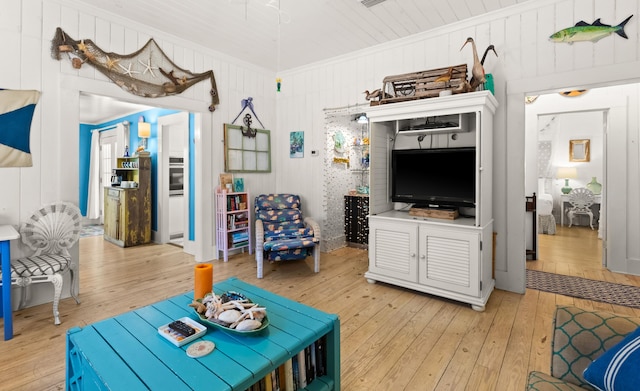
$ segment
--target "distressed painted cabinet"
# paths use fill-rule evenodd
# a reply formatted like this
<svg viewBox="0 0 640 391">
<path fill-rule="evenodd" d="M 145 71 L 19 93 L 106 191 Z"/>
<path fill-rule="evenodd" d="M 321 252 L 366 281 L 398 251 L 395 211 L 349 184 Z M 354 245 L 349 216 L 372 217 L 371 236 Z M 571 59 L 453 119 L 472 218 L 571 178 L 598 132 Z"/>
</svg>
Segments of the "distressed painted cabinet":
<svg viewBox="0 0 640 391">
<path fill-rule="evenodd" d="M 118 173 L 123 175 L 123 181 L 130 181 L 138 183 L 138 188 L 104 187 L 104 239 L 122 247 L 126 247 L 144 244 L 151 242 L 151 191 L 150 187 L 151 167 L 151 159 L 147 157 L 133 157 L 129 158 L 118 158 Z"/>
</svg>

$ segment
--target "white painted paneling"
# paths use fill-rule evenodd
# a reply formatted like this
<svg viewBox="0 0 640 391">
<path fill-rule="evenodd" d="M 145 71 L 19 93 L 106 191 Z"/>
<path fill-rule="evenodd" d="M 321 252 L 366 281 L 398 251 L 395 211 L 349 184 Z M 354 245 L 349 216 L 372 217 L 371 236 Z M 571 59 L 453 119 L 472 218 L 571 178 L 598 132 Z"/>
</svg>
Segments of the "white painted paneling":
<svg viewBox="0 0 640 391">
<path fill-rule="evenodd" d="M 524 93 L 571 87 L 581 83 L 604 84 L 638 77 L 638 40 L 637 15 L 625 28 L 630 40 L 613 35 L 596 43 L 556 44 L 538 39 L 533 48 L 523 24 L 533 27 L 532 36 L 542 37 L 574 24 L 582 0 L 530 1 L 487 15 L 474 17 L 436 30 L 423 28 L 424 33 L 366 49 L 352 49 L 343 56 L 278 73 L 283 80 L 283 92 L 275 93 L 275 73 L 236 58 L 250 58 L 251 48 L 235 45 L 236 59 L 203 47 L 206 40 L 224 40 L 223 36 L 215 37 L 202 33 L 202 23 L 189 23 L 200 32 L 187 39 L 169 35 L 178 25 L 157 23 L 159 9 L 143 2 L 128 4 L 127 11 L 141 16 L 133 20 L 98 11 L 97 7 L 75 6 L 75 2 L 64 0 L 21 0 L 18 6 L 3 7 L 1 28 L 9 53 L 20 53 L 20 62 L 33 61 L 41 63 L 41 72 L 33 76 L 34 68 L 17 66 L 12 58 L 0 59 L 3 70 L 12 69 L 11 76 L 0 76 L 5 88 L 24 88 L 21 84 L 41 75 L 40 122 L 33 121 L 34 168 L 0 170 L 2 183 L 22 184 L 0 196 L 1 200 L 19 206 L 20 216 L 7 218 L 16 225 L 34 206 L 26 194 L 39 194 L 38 203 L 53 200 L 77 192 L 76 180 L 61 179 L 69 157 L 60 152 L 65 145 L 76 143 L 77 91 L 106 93 L 138 103 L 149 103 L 146 99 L 124 93 L 99 73 L 73 70 L 68 61 L 55 61 L 50 58 L 48 47 L 56 27 L 60 26 L 75 39 L 91 38 L 107 51 L 122 52 L 152 35 L 178 65 L 189 64 L 196 68 L 202 55 L 204 65 L 214 64 L 221 102 L 213 115 L 206 110 L 210 100 L 205 87 L 198 94 L 195 89 L 179 97 L 163 98 L 161 104 L 202 113 L 203 129 L 197 140 L 197 161 L 204 166 L 198 171 L 196 216 L 209 216 L 210 221 L 199 220 L 196 225 L 199 248 L 196 259 L 209 260 L 214 251 L 211 227 L 213 179 L 223 168 L 221 137 L 222 125 L 236 115 L 241 99 L 251 96 L 258 98 L 260 85 L 264 86 L 264 103 L 258 107 L 258 114 L 272 132 L 272 174 L 246 175 L 251 194 L 292 189 L 299 190 L 310 208 L 307 214 L 320 216 L 322 195 L 315 173 L 316 165 L 307 152 L 299 164 L 293 164 L 288 156 L 288 136 L 290 131 L 303 128 L 311 134 L 312 142 L 320 142 L 321 109 L 364 103 L 362 90 L 378 88 L 384 76 L 456 64 L 461 60 L 470 65 L 472 61 L 468 51 L 459 49 L 467 35 L 475 36 L 480 46 L 495 44 L 501 57 L 491 59 L 491 71 L 494 75 L 499 108 L 495 115 L 494 164 L 494 213 L 498 242 L 496 262 L 498 287 L 518 291 L 524 287 L 523 144 L 524 110 L 522 100 Z M 601 17 L 615 9 L 613 25 L 632 14 L 638 15 L 638 0 L 608 0 L 603 8 L 598 1 L 591 0 L 585 11 L 593 17 Z M 412 1 L 413 7 L 438 11 L 424 14 L 424 21 L 455 20 L 453 7 L 441 2 Z M 20 50 L 25 35 L 30 35 L 41 24 L 41 50 L 32 55 Z M 484 0 L 481 5 L 489 11 L 518 1 Z M 390 28 L 372 32 L 373 40 L 394 33 Z M 630 186 L 623 196 L 626 202 L 640 198 Z M 332 55 L 334 47 L 312 47 L 323 56 Z M 627 247 L 624 259 L 638 257 L 638 249 Z M 637 162 L 638 150 L 628 150 L 628 162 Z M 41 4 L 42 14 L 20 11 Z M 637 166 L 629 170 L 632 179 L 639 178 Z M 522 50 L 532 50 L 540 55 L 533 59 Z M 101 7 L 112 6 L 115 2 L 99 2 Z M 271 53 L 278 53 L 271 45 L 263 45 Z M 640 221 L 637 211 L 628 221 Z M 91 34 L 91 19 L 95 20 L 95 31 Z M 294 53 L 298 45 L 286 47 Z M 363 10 L 374 15 L 379 10 Z M 613 58 L 609 64 L 601 57 Z M 403 30 L 413 29 L 410 22 Z M 416 47 L 424 47 L 424 56 Z"/>
<path fill-rule="evenodd" d="M 370 75 L 374 86 L 386 76 L 451 64 L 461 59 L 471 67 L 472 63 L 470 52 L 459 50 L 467 35 L 475 36 L 482 51 L 490 43 L 496 45 L 499 57 L 491 57 L 486 60 L 487 67 L 494 76 L 497 100 L 501 103 L 494 119 L 494 159 L 493 212 L 495 219 L 494 229 L 497 233 L 496 269 L 498 288 L 524 291 L 524 209 L 522 203 L 524 196 L 524 120 L 524 92 L 575 87 L 577 81 L 593 83 L 619 83 L 620 75 L 616 76 L 615 68 L 629 69 L 630 63 L 637 62 L 637 40 L 626 40 L 616 35 L 604 38 L 599 43 L 579 42 L 572 45 L 550 42 L 547 37 L 556 31 L 576 24 L 574 13 L 584 5 L 579 0 L 536 2 L 536 6 L 530 4 L 449 26 L 445 29 L 423 33 L 406 40 L 398 40 L 393 47 L 380 46 L 351 55 L 281 73 L 285 80 L 292 78 L 306 80 L 323 76 L 327 86 L 318 90 L 328 108 L 362 102 L 360 95 L 345 102 L 344 89 L 361 91 L 360 78 L 342 78 L 332 84 L 332 73 L 344 72 L 352 57 L 373 56 L 373 60 L 364 67 L 356 60 L 356 73 L 365 72 Z M 287 106 L 286 110 L 302 111 L 310 109 L 299 102 L 314 92 L 309 84 L 297 83 L 291 87 L 298 98 Z M 613 50 L 615 60 L 606 71 L 593 68 L 600 62 L 595 61 L 596 48 L 605 52 Z M 618 0 L 613 2 L 617 14 L 620 9 L 638 8 L 638 0 Z M 423 42 L 427 59 L 407 54 L 418 42 Z M 299 180 L 301 173 L 290 167 L 281 182 Z M 585 13 L 593 18 L 596 2 L 589 1 Z M 507 87 L 511 84 L 519 93 L 513 96 L 506 96 Z M 634 36 L 638 34 L 633 22 L 625 30 Z M 526 84 L 519 81 L 536 79 L 526 90 L 520 89 Z M 636 46 L 621 54 L 620 50 L 629 42 Z M 288 120 L 283 116 L 281 125 L 287 128 Z M 626 193 L 625 198 L 632 197 L 638 198 L 637 194 Z M 585 70 L 585 78 L 574 72 Z M 279 159 L 279 168 L 287 163 Z M 486 2 L 482 2 L 488 9 L 492 6 Z M 398 63 L 397 58 L 403 58 L 402 64 Z M 615 25 L 625 18 L 618 18 Z M 278 106 L 278 113 L 285 109 Z M 635 166 L 633 175 L 638 176 Z"/>
<path fill-rule="evenodd" d="M 547 74 L 554 71 L 554 46 L 547 43 L 550 35 L 551 35 L 550 31 L 555 32 L 554 27 L 554 10 L 553 5 L 539 8 L 537 15 L 537 27 L 535 35 L 536 45 L 535 53 L 537 57 L 534 59 L 538 73 Z"/>
<path fill-rule="evenodd" d="M 66 57 L 59 61 L 50 58 L 50 42 L 57 27 L 61 27 L 75 39 L 90 39 L 105 50 L 123 53 L 135 51 L 153 35 L 177 65 L 195 72 L 206 71 L 214 65 L 217 70 L 233 68 L 240 79 L 239 85 L 242 90 L 232 92 L 238 97 L 232 103 L 229 99 L 230 90 L 218 73 L 215 74 L 222 102 L 219 107 L 226 113 L 239 111 L 240 99 L 250 96 L 259 97 L 257 111 L 263 120 L 274 124 L 275 112 L 274 73 L 225 58 L 221 61 L 216 53 L 205 52 L 201 49 L 175 44 L 173 38 L 149 28 L 120 19 L 110 20 L 85 9 L 81 12 L 68 5 L 62 6 L 55 1 L 23 0 L 3 5 L 2 17 L 12 21 L 0 24 L 0 30 L 5 38 L 5 50 L 16 55 L 0 58 L 0 64 L 5 72 L 0 77 L 0 83 L 3 88 L 36 89 L 43 93 L 37 106 L 32 124 L 31 145 L 34 165 L 29 168 L 7 168 L 0 170 L 0 180 L 7 185 L 1 195 L 0 221 L 18 226 L 34 209 L 45 203 L 57 200 L 78 202 L 78 175 L 68 175 L 76 170 L 78 159 L 78 112 L 80 91 L 112 96 L 134 102 L 154 105 L 153 101 L 125 93 L 87 64 L 77 71 Z M 229 121 L 229 115 L 208 112 L 210 98 L 208 82 L 202 82 L 178 97 L 168 97 L 157 101 L 161 107 L 182 109 L 201 113 L 202 127 L 196 129 L 197 190 L 196 221 L 198 248 L 195 252 L 197 261 L 212 260 L 215 247 L 212 237 L 212 178 L 223 170 L 222 124 Z M 50 288 L 33 286 L 30 306 L 50 300 Z M 273 184 L 273 174 L 262 174 L 252 183 L 252 176 L 248 176 L 246 183 L 255 192 L 266 183 Z M 20 256 L 28 252 L 17 243 L 12 243 L 13 256 Z M 79 262 L 79 253 L 77 247 L 72 252 L 73 262 Z M 68 297 L 68 285 L 63 294 Z M 271 89 L 266 93 L 266 85 Z"/>
</svg>

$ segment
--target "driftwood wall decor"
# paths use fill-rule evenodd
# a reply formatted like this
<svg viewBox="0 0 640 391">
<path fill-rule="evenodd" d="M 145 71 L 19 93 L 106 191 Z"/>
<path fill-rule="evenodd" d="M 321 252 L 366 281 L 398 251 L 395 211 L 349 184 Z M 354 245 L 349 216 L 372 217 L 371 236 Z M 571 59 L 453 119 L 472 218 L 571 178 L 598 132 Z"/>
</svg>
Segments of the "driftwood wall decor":
<svg viewBox="0 0 640 391">
<path fill-rule="evenodd" d="M 149 40 L 142 48 L 132 54 L 119 54 L 111 52 L 105 52 L 89 39 L 77 41 L 68 36 L 61 28 L 57 28 L 54 39 L 52 41 L 51 52 L 53 59 L 60 60 L 64 53 L 69 57 L 74 68 L 79 69 L 85 63 L 92 65 L 111 80 L 126 91 L 135 95 L 152 98 L 179 94 L 198 82 L 208 79 L 211 81 L 211 94 L 212 100 L 208 110 L 214 111 L 219 99 L 214 75 L 212 70 L 202 73 L 195 74 L 179 67 L 169 59 L 153 39 Z"/>
</svg>

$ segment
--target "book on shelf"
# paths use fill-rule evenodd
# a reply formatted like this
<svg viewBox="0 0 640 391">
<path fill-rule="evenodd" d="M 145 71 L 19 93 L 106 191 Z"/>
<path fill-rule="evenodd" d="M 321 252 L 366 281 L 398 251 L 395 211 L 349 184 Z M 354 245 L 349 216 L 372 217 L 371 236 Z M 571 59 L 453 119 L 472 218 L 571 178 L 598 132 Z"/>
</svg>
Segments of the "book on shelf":
<svg viewBox="0 0 640 391">
<path fill-rule="evenodd" d="M 263 380 L 264 382 L 264 387 L 262 387 L 260 388 L 266 391 L 273 391 L 273 386 L 271 373 L 268 373 Z"/>
<path fill-rule="evenodd" d="M 244 241 L 248 241 L 249 237 L 248 234 L 249 233 L 245 231 L 241 231 L 239 232 L 235 232 L 231 234 L 232 239 L 232 243 L 236 243 Z"/>
<path fill-rule="evenodd" d="M 326 336 L 322 336 L 317 342 L 316 347 L 316 376 L 322 376 L 326 375 L 326 359 L 327 361 L 326 354 Z"/>
<path fill-rule="evenodd" d="M 278 391 L 286 391 L 286 385 L 285 366 L 283 363 L 278 369 L 276 373 L 277 382 L 276 389 Z"/>
<path fill-rule="evenodd" d="M 293 389 L 296 390 L 299 388 L 299 363 L 297 359 L 297 355 L 294 355 L 291 359 L 292 364 L 293 382 Z"/>
<path fill-rule="evenodd" d="M 238 221 L 234 223 L 233 228 L 229 228 L 232 229 L 238 229 L 247 228 L 249 224 L 248 220 L 244 220 L 242 221 Z"/>
<path fill-rule="evenodd" d="M 293 391 L 294 389 L 293 373 L 293 369 L 292 360 L 290 359 L 286 361 L 285 362 L 284 366 L 285 378 L 285 388 L 283 388 L 287 391 Z"/>
<path fill-rule="evenodd" d="M 305 357 L 306 369 L 307 383 L 311 383 L 315 378 L 316 377 L 315 372 L 315 364 L 312 360 L 312 350 L 315 349 L 314 344 L 315 346 L 315 341 L 313 344 L 304 349 Z"/>
<path fill-rule="evenodd" d="M 304 349 L 297 354 L 298 370 L 298 386 L 299 388 L 303 388 L 307 386 L 306 358 L 305 351 Z"/>
<path fill-rule="evenodd" d="M 255 384 L 260 391 L 271 389 L 273 391 L 294 391 L 304 389 L 312 384 L 315 379 L 327 373 L 319 373 L 319 363 L 318 361 L 326 347 L 326 338 L 321 338 L 294 355 Z"/>
</svg>

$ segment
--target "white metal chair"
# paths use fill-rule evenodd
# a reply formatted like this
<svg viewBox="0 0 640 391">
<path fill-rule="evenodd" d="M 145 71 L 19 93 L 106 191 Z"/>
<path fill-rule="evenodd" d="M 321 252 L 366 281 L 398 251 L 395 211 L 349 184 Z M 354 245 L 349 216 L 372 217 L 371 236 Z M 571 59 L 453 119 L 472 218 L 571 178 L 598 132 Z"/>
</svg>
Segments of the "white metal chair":
<svg viewBox="0 0 640 391">
<path fill-rule="evenodd" d="M 11 261 L 11 284 L 22 287 L 20 307 L 24 307 L 26 300 L 26 289 L 31 283 L 51 282 L 54 286 L 53 312 L 55 325 L 60 324 L 58 305 L 61 296 L 63 284 L 63 275 L 68 269 L 71 279 L 70 294 L 79 303 L 74 287 L 74 267 L 68 250 L 78 241 L 82 225 L 82 218 L 80 210 L 73 204 L 65 202 L 57 202 L 46 205 L 35 211 L 28 221 L 21 226 L 20 231 L 22 242 L 35 251 L 34 255 Z"/>
<path fill-rule="evenodd" d="M 566 211 L 569 218 L 569 227 L 571 227 L 573 223 L 573 219 L 575 215 L 588 215 L 590 219 L 590 227 L 593 231 L 593 213 L 590 209 L 594 202 L 594 195 L 588 188 L 576 188 L 571 191 L 568 196 L 568 201 L 572 206 Z"/>
</svg>

